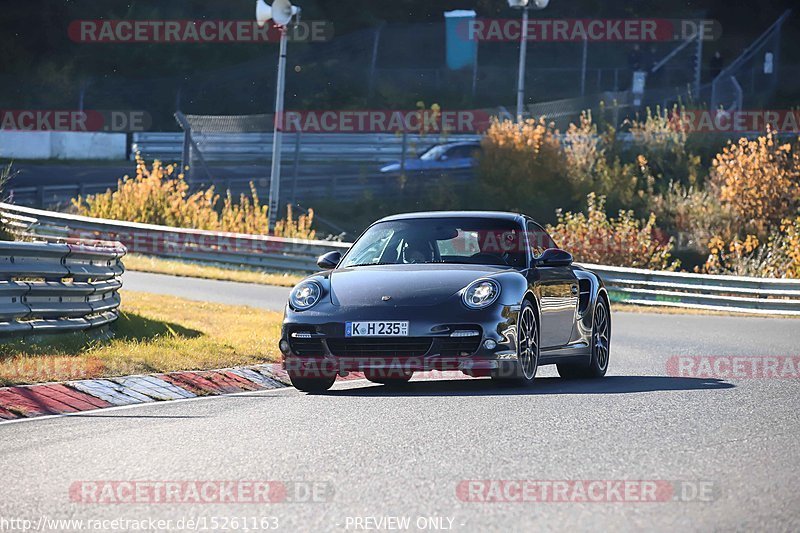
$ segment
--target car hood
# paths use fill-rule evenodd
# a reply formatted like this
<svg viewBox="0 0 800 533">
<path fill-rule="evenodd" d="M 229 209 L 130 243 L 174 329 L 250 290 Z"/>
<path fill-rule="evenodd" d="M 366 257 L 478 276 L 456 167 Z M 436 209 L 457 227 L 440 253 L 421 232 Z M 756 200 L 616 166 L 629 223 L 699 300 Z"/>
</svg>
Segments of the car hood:
<svg viewBox="0 0 800 533">
<path fill-rule="evenodd" d="M 329 277 L 331 300 L 334 305 L 353 306 L 393 305 L 398 306 L 427 306 L 439 304 L 453 297 L 471 282 L 477 279 L 510 270 L 509 268 L 482 265 L 412 264 L 414 265 L 389 265 L 367 266 L 338 269 L 330 272 Z M 391 298 L 385 302 L 381 299 L 386 296 Z"/>
</svg>

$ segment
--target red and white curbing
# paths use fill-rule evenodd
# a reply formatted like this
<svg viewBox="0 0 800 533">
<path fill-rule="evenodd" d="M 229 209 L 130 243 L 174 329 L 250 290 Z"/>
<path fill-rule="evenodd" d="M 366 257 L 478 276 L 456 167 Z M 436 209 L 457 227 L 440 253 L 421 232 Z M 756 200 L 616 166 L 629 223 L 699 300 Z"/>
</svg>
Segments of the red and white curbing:
<svg viewBox="0 0 800 533">
<path fill-rule="evenodd" d="M 287 373 L 279 364 L 264 364 L 255 366 L 203 371 L 184 371 L 161 374 L 130 376 L 0 388 L 0 421 L 87 411 L 104 408 L 192 398 L 282 388 L 290 385 Z M 419 372 L 414 379 L 471 379 L 460 372 L 434 372 Z M 364 379 L 362 372 L 351 372 L 345 377 L 336 378 L 340 380 Z"/>
<path fill-rule="evenodd" d="M 281 388 L 287 386 L 288 382 L 285 372 L 276 365 L 265 365 L 205 371 L 188 371 L 151 375 L 138 375 L 114 378 L 74 381 L 10 387 L 0 389 L 0 420 L 10 420 L 40 416 L 88 411 L 103 408 L 235 393 Z"/>
</svg>

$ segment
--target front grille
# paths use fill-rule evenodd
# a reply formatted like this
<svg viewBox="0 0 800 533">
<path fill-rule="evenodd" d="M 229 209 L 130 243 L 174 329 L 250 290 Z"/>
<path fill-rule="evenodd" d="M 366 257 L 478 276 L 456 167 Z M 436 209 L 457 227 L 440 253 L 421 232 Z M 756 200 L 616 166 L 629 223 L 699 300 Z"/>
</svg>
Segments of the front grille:
<svg viewBox="0 0 800 533">
<path fill-rule="evenodd" d="M 327 342 L 330 352 L 334 355 L 340 357 L 423 357 L 430 349 L 433 339 L 422 337 L 407 337 L 373 338 L 328 338 Z"/>
<path fill-rule="evenodd" d="M 293 353 L 300 356 L 313 357 L 322 357 L 324 354 L 324 348 L 321 339 L 296 338 L 290 337 L 289 340 L 290 347 Z"/>
<path fill-rule="evenodd" d="M 455 357 L 465 355 L 470 355 L 477 351 L 480 345 L 481 340 L 481 336 L 473 336 L 471 337 L 452 337 L 440 339 L 439 344 L 440 354 L 445 357 Z"/>
</svg>

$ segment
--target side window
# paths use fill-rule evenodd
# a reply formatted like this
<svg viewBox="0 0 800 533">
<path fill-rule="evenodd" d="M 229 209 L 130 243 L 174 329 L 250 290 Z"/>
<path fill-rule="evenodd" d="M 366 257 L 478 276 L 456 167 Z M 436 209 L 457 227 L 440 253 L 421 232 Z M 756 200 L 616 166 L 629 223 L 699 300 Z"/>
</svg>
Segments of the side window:
<svg viewBox="0 0 800 533">
<path fill-rule="evenodd" d="M 455 159 L 460 158 L 462 157 L 461 152 L 461 148 L 458 146 L 457 146 L 449 148 L 446 152 L 446 154 L 448 159 Z"/>
<path fill-rule="evenodd" d="M 468 146 L 457 146 L 448 150 L 448 157 L 452 159 L 461 159 L 471 157 L 472 147 Z"/>
<path fill-rule="evenodd" d="M 539 257 L 547 248 L 555 248 L 556 246 L 554 242 L 544 229 L 539 225 L 529 221 L 527 224 L 528 239 L 533 257 Z"/>
<path fill-rule="evenodd" d="M 447 155 L 449 159 L 459 159 L 470 158 L 474 156 L 479 147 L 472 145 L 457 145 L 452 147 L 447 151 Z"/>
</svg>

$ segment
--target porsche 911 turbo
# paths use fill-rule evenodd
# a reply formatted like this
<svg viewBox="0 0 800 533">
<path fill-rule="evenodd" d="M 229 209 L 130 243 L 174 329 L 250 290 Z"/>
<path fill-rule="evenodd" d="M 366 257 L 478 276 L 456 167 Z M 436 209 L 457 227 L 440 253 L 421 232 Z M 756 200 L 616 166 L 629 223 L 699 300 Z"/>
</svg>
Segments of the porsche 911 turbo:
<svg viewBox="0 0 800 533">
<path fill-rule="evenodd" d="M 332 251 L 317 259 L 322 271 L 307 277 L 293 288 L 287 303 L 279 346 L 288 375 L 296 388 L 310 393 L 330 389 L 337 376 L 360 371 L 371 381 L 388 385 L 403 385 L 418 371 L 460 371 L 475 377 L 490 377 L 498 382 L 531 386 L 540 365 L 555 364 L 563 379 L 604 377 L 609 363 L 611 320 L 608 295 L 599 276 L 573 263 L 571 254 L 558 248 L 546 231 L 530 217 L 514 213 L 465 211 L 412 213 L 386 217 L 369 226 L 344 255 Z"/>
</svg>

